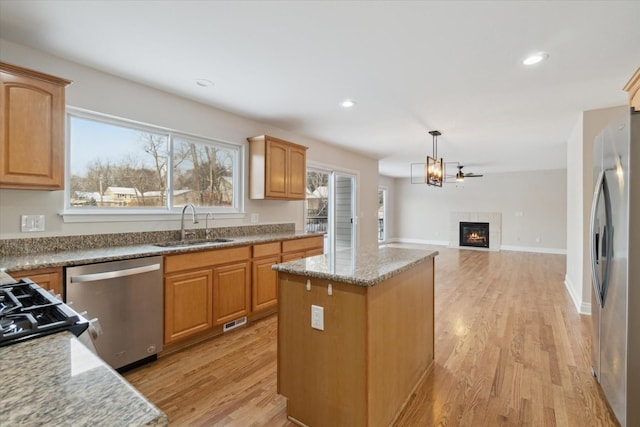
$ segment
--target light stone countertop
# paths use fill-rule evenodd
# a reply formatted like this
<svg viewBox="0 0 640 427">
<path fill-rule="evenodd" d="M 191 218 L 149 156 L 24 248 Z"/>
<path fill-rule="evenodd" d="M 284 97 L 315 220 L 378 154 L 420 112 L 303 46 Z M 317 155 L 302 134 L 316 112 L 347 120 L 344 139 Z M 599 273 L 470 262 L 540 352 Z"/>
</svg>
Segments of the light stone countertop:
<svg viewBox="0 0 640 427">
<path fill-rule="evenodd" d="M 162 247 L 150 244 L 110 247 L 101 247 L 92 249 L 74 250 L 25 255 L 0 257 L 0 267 L 8 271 L 18 271 L 51 267 L 70 266 L 153 256 L 168 254 L 175 254 L 248 245 L 324 235 L 324 233 L 292 232 L 282 232 L 232 237 L 230 242 L 200 244 L 191 246 L 167 247 Z"/>
<path fill-rule="evenodd" d="M 36 425 L 59 426 L 168 426 L 167 416 L 151 403 L 125 380 L 69 332 L 61 332 L 0 348 L 0 359 L 2 367 L 0 371 L 0 426 L 32 426 Z"/>
<path fill-rule="evenodd" d="M 438 251 L 430 250 L 395 248 L 387 247 L 377 247 L 358 251 L 343 250 L 333 253 L 315 256 L 274 265 L 272 270 L 315 278 L 330 280 L 367 287 L 373 286 L 418 264 L 438 255 Z"/>
</svg>

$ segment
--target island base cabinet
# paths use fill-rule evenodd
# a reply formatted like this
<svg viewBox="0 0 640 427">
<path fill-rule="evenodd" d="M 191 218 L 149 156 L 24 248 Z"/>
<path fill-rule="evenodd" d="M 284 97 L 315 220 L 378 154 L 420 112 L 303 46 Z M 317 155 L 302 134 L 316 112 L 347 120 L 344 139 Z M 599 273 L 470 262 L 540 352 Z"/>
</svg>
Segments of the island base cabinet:
<svg viewBox="0 0 640 427">
<path fill-rule="evenodd" d="M 287 416 L 298 424 L 313 426 L 390 426 L 400 413 L 421 378 L 432 368 L 434 356 L 433 277 L 433 257 L 374 286 L 367 287 L 279 272 L 278 353 L 278 392 L 287 398 Z M 324 308 L 324 330 L 311 328 L 311 304 Z M 306 290 L 307 278 L 311 281 L 311 291 Z M 332 296 L 328 292 L 329 282 L 332 287 Z"/>
</svg>

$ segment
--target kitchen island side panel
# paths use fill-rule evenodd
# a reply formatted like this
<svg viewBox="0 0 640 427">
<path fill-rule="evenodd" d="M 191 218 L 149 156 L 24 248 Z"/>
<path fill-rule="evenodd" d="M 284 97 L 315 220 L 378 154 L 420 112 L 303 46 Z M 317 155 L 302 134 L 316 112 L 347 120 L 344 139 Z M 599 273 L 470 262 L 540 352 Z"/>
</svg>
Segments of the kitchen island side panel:
<svg viewBox="0 0 640 427">
<path fill-rule="evenodd" d="M 368 425 L 391 425 L 404 407 L 421 378 L 433 367 L 434 355 L 434 258 L 430 258 L 416 266 L 393 277 L 379 285 L 368 288 L 368 355 L 369 419 L 373 421 Z"/>
<path fill-rule="evenodd" d="M 315 426 L 367 426 L 365 353 L 366 349 L 366 288 L 311 277 L 311 291 L 306 290 L 307 277 L 279 272 L 278 353 L 278 392 L 288 398 L 287 409 L 288 416 L 300 422 Z M 311 304 L 324 307 L 324 331 L 311 328 Z M 332 295 L 328 295 L 328 283 L 332 283 Z"/>
<path fill-rule="evenodd" d="M 311 289 L 306 288 L 307 276 L 279 272 L 278 367 L 278 381 L 279 393 L 287 397 L 287 413 L 291 420 L 303 425 L 322 426 L 388 426 L 396 419 L 419 381 L 433 365 L 434 354 L 433 333 L 434 258 L 430 257 L 408 269 L 374 286 L 360 286 L 310 277 Z M 324 307 L 324 331 L 311 328 L 311 304 Z M 327 293 L 331 282 L 333 296 Z"/>
</svg>

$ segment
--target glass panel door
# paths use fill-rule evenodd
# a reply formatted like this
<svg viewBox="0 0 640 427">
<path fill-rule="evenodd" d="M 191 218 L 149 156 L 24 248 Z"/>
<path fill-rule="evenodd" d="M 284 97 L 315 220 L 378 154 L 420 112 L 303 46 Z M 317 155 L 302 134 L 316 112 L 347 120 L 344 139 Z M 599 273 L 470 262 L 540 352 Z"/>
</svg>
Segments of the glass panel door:
<svg viewBox="0 0 640 427">
<path fill-rule="evenodd" d="M 382 242 L 386 241 L 386 229 L 385 225 L 386 217 L 386 205 L 387 189 L 381 186 L 378 191 L 378 241 Z"/>
<path fill-rule="evenodd" d="M 355 213 L 355 176 L 338 172 L 313 168 L 307 168 L 307 180 L 305 220 L 305 230 L 311 232 L 326 232 L 325 245 L 325 252 L 334 252 L 335 250 L 355 248 L 355 224 L 356 220 Z"/>
<path fill-rule="evenodd" d="M 334 222 L 333 226 L 335 239 L 334 240 L 334 250 L 349 249 L 355 248 L 355 229 L 354 225 L 355 221 L 355 205 L 354 200 L 355 176 L 344 174 L 334 172 L 334 193 Z"/>
</svg>

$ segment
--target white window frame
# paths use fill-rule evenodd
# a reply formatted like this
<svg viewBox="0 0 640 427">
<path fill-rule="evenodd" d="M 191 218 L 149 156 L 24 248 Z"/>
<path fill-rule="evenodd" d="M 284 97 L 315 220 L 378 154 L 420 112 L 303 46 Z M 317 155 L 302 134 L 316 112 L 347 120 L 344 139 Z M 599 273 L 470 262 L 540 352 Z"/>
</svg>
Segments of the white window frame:
<svg viewBox="0 0 640 427">
<path fill-rule="evenodd" d="M 173 176 L 173 143 L 174 137 L 198 143 L 213 144 L 217 146 L 233 150 L 238 150 L 233 166 L 234 170 L 233 183 L 234 192 L 233 197 L 233 207 L 209 206 L 197 207 L 198 214 L 214 213 L 215 217 L 228 219 L 239 218 L 244 218 L 244 176 L 246 143 L 238 143 L 190 134 L 183 132 L 95 112 L 75 107 L 66 106 L 66 115 L 65 158 L 65 174 L 64 207 L 60 214 L 65 222 L 106 222 L 129 221 L 143 221 L 179 218 L 183 207 L 173 207 Z M 70 123 L 71 117 L 83 118 L 117 126 L 122 126 L 159 134 L 165 134 L 169 137 L 167 183 L 167 205 L 163 207 L 149 208 L 71 208 L 70 203 L 70 154 Z"/>
</svg>

